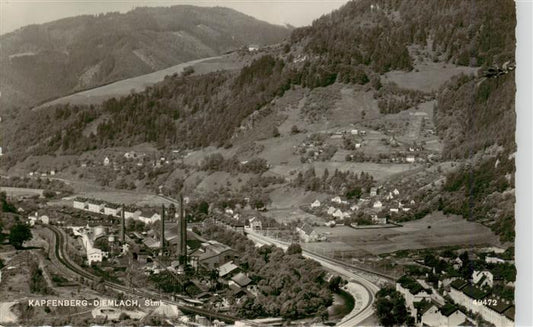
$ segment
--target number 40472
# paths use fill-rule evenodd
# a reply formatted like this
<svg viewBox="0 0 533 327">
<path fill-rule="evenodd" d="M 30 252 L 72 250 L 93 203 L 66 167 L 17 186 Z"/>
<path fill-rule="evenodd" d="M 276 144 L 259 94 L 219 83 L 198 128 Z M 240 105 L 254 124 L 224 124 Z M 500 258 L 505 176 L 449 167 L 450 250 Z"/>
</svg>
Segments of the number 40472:
<svg viewBox="0 0 533 327">
<path fill-rule="evenodd" d="M 476 305 L 481 305 L 496 306 L 497 304 L 497 299 L 484 299 L 480 300 L 473 300 L 473 304 Z"/>
</svg>

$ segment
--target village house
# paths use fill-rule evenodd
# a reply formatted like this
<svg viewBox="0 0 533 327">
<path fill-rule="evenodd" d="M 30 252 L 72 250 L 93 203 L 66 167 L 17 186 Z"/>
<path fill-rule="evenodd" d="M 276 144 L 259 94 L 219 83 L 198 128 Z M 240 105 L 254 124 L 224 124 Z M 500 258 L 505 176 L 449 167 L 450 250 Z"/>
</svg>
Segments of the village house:
<svg viewBox="0 0 533 327">
<path fill-rule="evenodd" d="M 397 196 L 401 193 L 398 191 L 398 189 L 395 188 L 392 193 L 396 196 Z"/>
<path fill-rule="evenodd" d="M 318 199 L 316 200 L 311 204 L 311 208 L 316 208 L 321 206 L 321 203 Z"/>
<path fill-rule="evenodd" d="M 340 197 L 338 196 L 333 198 L 332 197 L 331 201 L 338 204 L 342 203 L 342 201 Z"/>
<path fill-rule="evenodd" d="M 377 188 L 375 187 L 371 187 L 370 190 L 370 195 L 371 197 L 376 196 L 377 196 Z"/>
<path fill-rule="evenodd" d="M 104 166 L 108 166 L 110 163 L 110 159 L 107 157 L 105 157 L 103 161 L 103 164 Z"/>
<path fill-rule="evenodd" d="M 392 213 L 398 213 L 399 211 L 399 209 L 397 208 L 391 208 L 388 210 Z"/>
<path fill-rule="evenodd" d="M 245 287 L 251 283 L 251 279 L 243 273 L 239 271 L 239 273 L 232 277 L 230 281 L 228 282 L 228 286 L 233 289 L 239 289 Z"/>
<path fill-rule="evenodd" d="M 156 221 L 161 220 L 161 214 L 156 211 L 153 209 L 149 208 L 147 209 L 141 210 L 141 212 L 137 219 L 145 223 L 146 224 L 153 223 Z"/>
<path fill-rule="evenodd" d="M 85 198 L 80 197 L 76 197 L 73 201 L 73 208 L 83 210 L 88 210 L 88 206 L 87 199 Z"/>
<path fill-rule="evenodd" d="M 431 300 L 431 296 L 417 281 L 408 276 L 402 276 L 396 283 L 396 291 L 400 292 L 404 296 L 406 303 L 407 308 L 410 310 L 412 316 L 416 318 L 417 314 L 416 309 L 414 305 L 415 302 L 419 302 L 424 300 L 429 301 Z"/>
<path fill-rule="evenodd" d="M 466 321 L 468 322 L 466 315 L 453 305 L 449 304 L 444 305 L 440 309 L 433 303 L 429 302 L 419 313 L 421 317 L 420 320 L 420 324 L 423 326 L 458 326 L 462 324 Z"/>
<path fill-rule="evenodd" d="M 117 204 L 110 203 L 106 203 L 104 207 L 104 214 L 118 217 L 121 211 L 121 206 Z"/>
<path fill-rule="evenodd" d="M 415 157 L 413 156 L 407 156 L 405 159 L 406 162 L 409 163 L 414 163 L 415 161 Z"/>
<path fill-rule="evenodd" d="M 304 223 L 301 227 L 296 227 L 296 230 L 299 235 L 300 239 L 305 242 L 314 242 L 318 241 L 320 237 L 319 233 L 308 224 Z"/>
<path fill-rule="evenodd" d="M 375 209 L 381 209 L 383 206 L 382 202 L 378 200 L 379 201 L 374 202 L 373 207 Z"/>
<path fill-rule="evenodd" d="M 338 209 L 331 215 L 334 217 L 338 218 L 342 220 L 345 218 L 350 216 L 350 214 L 345 212 L 343 212 L 339 209 Z"/>
<path fill-rule="evenodd" d="M 252 217 L 249 221 L 249 225 L 252 230 L 262 230 L 262 223 L 260 219 L 256 217 Z"/>
</svg>

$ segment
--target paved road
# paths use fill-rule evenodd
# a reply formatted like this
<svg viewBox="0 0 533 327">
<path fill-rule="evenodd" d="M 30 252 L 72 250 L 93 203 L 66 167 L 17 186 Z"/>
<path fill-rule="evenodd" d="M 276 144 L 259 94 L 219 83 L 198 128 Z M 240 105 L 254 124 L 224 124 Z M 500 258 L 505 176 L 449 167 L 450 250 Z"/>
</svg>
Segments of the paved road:
<svg viewBox="0 0 533 327">
<path fill-rule="evenodd" d="M 318 262 L 324 267 L 337 273 L 350 281 L 345 289 L 348 292 L 354 297 L 355 301 L 354 309 L 347 315 L 342 320 L 338 325 L 347 327 L 358 325 L 374 313 L 373 304 L 375 294 L 380 288 L 366 279 L 355 273 L 349 268 L 331 260 L 317 255 L 304 250 L 302 253 L 303 256 L 314 260 Z M 273 244 L 285 250 L 290 244 L 261 235 L 250 230 L 247 230 L 247 236 L 253 241 L 260 244 Z"/>
</svg>

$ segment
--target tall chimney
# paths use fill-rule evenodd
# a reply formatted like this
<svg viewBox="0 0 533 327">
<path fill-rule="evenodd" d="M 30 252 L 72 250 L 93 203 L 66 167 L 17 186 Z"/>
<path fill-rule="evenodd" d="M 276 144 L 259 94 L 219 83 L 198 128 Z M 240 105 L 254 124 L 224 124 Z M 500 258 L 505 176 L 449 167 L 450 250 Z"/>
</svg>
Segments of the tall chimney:
<svg viewBox="0 0 533 327">
<path fill-rule="evenodd" d="M 125 207 L 123 203 L 121 210 L 121 217 L 120 232 L 120 236 L 121 242 L 125 243 Z"/>
<path fill-rule="evenodd" d="M 187 244 L 186 246 L 187 239 L 187 235 L 186 218 L 184 212 L 183 194 L 180 194 L 180 214 L 178 224 L 179 243 L 178 246 L 178 259 L 181 264 L 186 264 L 187 260 Z"/>
<path fill-rule="evenodd" d="M 163 254 L 165 246 L 165 209 L 164 204 L 162 204 L 161 211 L 161 253 Z"/>
</svg>

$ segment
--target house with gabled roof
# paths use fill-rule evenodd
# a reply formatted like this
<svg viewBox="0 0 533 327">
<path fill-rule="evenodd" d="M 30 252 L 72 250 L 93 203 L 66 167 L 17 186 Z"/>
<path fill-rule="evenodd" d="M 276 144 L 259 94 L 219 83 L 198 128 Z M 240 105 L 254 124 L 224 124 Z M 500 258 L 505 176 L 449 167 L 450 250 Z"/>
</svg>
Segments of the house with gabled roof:
<svg viewBox="0 0 533 327">
<path fill-rule="evenodd" d="M 419 312 L 420 318 L 420 322 L 422 326 L 458 326 L 468 320 L 466 315 L 455 306 L 449 303 L 439 308 L 433 303 L 429 302 L 429 304 L 422 308 Z"/>
<path fill-rule="evenodd" d="M 410 309 L 411 315 L 416 318 L 416 309 L 414 305 L 415 302 L 419 302 L 424 300 L 429 301 L 431 300 L 431 296 L 429 292 L 425 289 L 415 280 L 409 276 L 405 275 L 397 280 L 396 285 L 396 291 L 400 292 L 404 296 L 406 303 L 407 308 Z"/>
<path fill-rule="evenodd" d="M 320 236 L 319 234 L 313 227 L 306 223 L 305 223 L 300 227 L 296 227 L 296 230 L 299 235 L 301 240 L 305 242 L 315 242 L 319 240 Z"/>
<path fill-rule="evenodd" d="M 141 210 L 142 211 L 137 219 L 142 221 L 146 224 L 150 223 L 154 223 L 156 221 L 161 220 L 161 216 L 158 212 L 153 209 L 149 208 Z"/>
<path fill-rule="evenodd" d="M 233 274 L 239 271 L 239 267 L 232 262 L 234 261 L 230 261 L 222 265 L 218 268 L 219 273 L 219 277 L 225 278 L 229 277 Z"/>
</svg>

